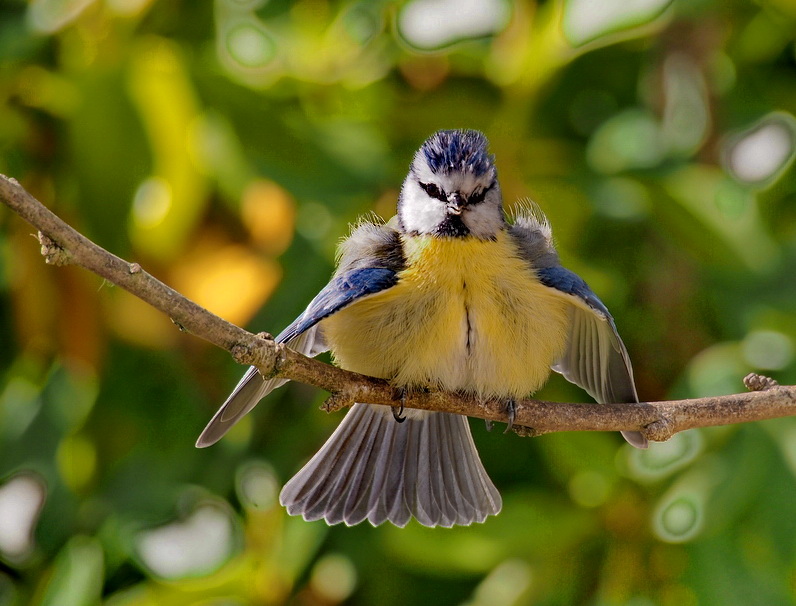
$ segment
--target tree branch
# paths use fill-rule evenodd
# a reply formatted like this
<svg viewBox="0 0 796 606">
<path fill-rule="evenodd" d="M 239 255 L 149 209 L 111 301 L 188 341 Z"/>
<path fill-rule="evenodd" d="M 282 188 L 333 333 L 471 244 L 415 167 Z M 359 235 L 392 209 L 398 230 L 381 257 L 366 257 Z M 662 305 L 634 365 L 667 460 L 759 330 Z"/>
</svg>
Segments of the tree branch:
<svg viewBox="0 0 796 606">
<path fill-rule="evenodd" d="M 16 180 L 0 175 L 0 200 L 36 228 L 46 262 L 55 265 L 76 264 L 123 288 L 169 316 L 178 327 L 230 352 L 238 363 L 257 366 L 263 376 L 277 376 L 317 386 L 332 394 L 323 407 L 331 413 L 356 402 L 390 405 L 397 404 L 395 390 L 387 381 L 346 371 L 304 356 L 276 342 L 268 334 L 255 335 L 216 316 L 150 275 L 136 263 L 129 263 L 98 246 L 65 223 L 20 186 Z M 745 381 L 751 393 L 677 401 L 607 404 L 556 403 L 529 399 L 517 402 L 514 430 L 522 435 L 537 435 L 559 431 L 602 431 L 639 430 L 653 441 L 662 441 L 685 429 L 761 420 L 796 415 L 796 386 L 778 386 L 775 381 L 751 374 Z M 492 400 L 485 401 L 466 395 L 436 391 L 416 391 L 408 394 L 403 402 L 406 407 L 460 414 L 495 421 L 506 421 L 504 402 Z"/>
</svg>

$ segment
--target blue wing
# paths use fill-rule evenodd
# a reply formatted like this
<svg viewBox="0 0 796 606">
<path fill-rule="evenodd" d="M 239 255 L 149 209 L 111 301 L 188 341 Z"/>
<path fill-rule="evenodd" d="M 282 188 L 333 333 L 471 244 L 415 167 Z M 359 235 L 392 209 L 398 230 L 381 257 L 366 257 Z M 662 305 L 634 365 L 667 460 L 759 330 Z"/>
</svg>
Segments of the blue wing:
<svg viewBox="0 0 796 606">
<path fill-rule="evenodd" d="M 364 268 L 352 270 L 334 278 L 313 300 L 303 314 L 289 326 L 276 338 L 277 342 L 287 342 L 296 337 L 325 318 L 346 306 L 366 296 L 380 292 L 395 285 L 398 279 L 395 271 L 385 268 Z"/>
<path fill-rule="evenodd" d="M 599 403 L 638 402 L 632 367 L 628 353 L 619 335 L 614 321 L 607 308 L 578 275 L 560 266 L 554 266 L 537 270 L 538 277 L 542 284 L 566 296 L 572 302 L 568 344 L 565 352 L 552 368 L 586 391 Z M 628 442 L 637 447 L 645 449 L 648 445 L 647 440 L 640 432 L 624 431 L 623 435 Z"/>
<path fill-rule="evenodd" d="M 397 271 L 385 268 L 361 268 L 351 270 L 335 277 L 311 302 L 305 311 L 291 324 L 274 339 L 305 355 L 314 357 L 327 349 L 318 322 L 356 301 L 394 286 L 398 282 Z M 255 367 L 250 367 L 233 391 L 208 424 L 197 441 L 197 447 L 208 447 L 217 441 L 264 397 L 274 389 L 288 381 L 280 378 L 263 379 Z"/>
</svg>

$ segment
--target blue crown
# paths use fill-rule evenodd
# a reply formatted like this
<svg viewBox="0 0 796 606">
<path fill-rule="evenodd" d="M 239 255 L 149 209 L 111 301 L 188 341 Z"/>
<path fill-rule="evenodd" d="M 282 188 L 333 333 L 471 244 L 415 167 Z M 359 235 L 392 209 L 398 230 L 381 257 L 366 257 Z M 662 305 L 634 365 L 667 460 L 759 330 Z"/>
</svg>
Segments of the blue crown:
<svg viewBox="0 0 796 606">
<path fill-rule="evenodd" d="M 488 142 L 485 136 L 481 132 L 473 130 L 442 130 L 433 135 L 422 145 L 421 150 L 431 171 L 436 174 L 449 174 L 453 172 L 468 172 L 478 176 L 484 175 L 494 170 L 494 157 L 487 152 Z"/>
</svg>

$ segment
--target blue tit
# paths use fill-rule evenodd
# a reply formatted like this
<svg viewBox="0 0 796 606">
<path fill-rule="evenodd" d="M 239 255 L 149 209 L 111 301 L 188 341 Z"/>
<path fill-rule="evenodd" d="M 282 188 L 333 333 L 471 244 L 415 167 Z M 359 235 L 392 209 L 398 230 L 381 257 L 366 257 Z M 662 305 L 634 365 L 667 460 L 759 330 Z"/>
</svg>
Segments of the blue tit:
<svg viewBox="0 0 796 606">
<path fill-rule="evenodd" d="M 304 312 L 275 339 L 310 357 L 329 349 L 341 368 L 387 379 L 400 389 L 427 388 L 468 393 L 482 399 L 502 399 L 508 403 L 536 392 L 554 369 L 602 403 L 638 402 L 629 356 L 608 310 L 580 277 L 560 265 L 549 225 L 540 211 L 525 212 L 509 223 L 504 212 L 494 160 L 484 134 L 469 130 L 437 131 L 417 151 L 399 195 L 397 216 L 385 224 L 363 220 L 340 246 L 337 269 L 328 285 L 315 297 Z M 403 528 L 412 517 L 425 526 L 469 525 L 501 511 L 501 497 L 485 471 L 475 447 L 466 416 L 407 409 L 405 418 L 395 416 L 389 406 L 355 404 L 323 447 L 281 490 L 280 501 L 290 514 L 331 524 L 392 523 Z M 284 379 L 264 379 L 251 367 L 200 436 L 197 447 L 212 445 Z M 637 431 L 622 432 L 633 447 L 646 448 L 646 438 Z"/>
</svg>

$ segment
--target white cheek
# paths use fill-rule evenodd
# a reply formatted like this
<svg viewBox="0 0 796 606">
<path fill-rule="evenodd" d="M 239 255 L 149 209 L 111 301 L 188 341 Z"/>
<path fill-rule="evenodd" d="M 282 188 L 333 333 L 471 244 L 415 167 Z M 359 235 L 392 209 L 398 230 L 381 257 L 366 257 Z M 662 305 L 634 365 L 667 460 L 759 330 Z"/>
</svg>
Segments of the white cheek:
<svg viewBox="0 0 796 606">
<path fill-rule="evenodd" d="M 503 220 L 502 215 L 497 207 L 482 204 L 468 209 L 463 216 L 463 222 L 473 236 L 484 239 L 492 238 L 503 226 Z"/>
<path fill-rule="evenodd" d="M 405 188 L 402 197 L 400 217 L 406 232 L 431 233 L 443 220 L 445 216 L 445 208 L 443 203 L 432 199 L 414 183 L 409 183 Z"/>
<path fill-rule="evenodd" d="M 500 230 L 504 227 L 504 219 L 502 211 L 501 196 L 497 187 L 487 194 L 487 198 L 480 204 L 468 207 L 463 215 L 463 221 L 465 225 L 474 236 L 485 239 L 492 238 Z"/>
</svg>

